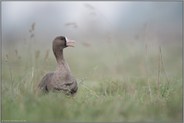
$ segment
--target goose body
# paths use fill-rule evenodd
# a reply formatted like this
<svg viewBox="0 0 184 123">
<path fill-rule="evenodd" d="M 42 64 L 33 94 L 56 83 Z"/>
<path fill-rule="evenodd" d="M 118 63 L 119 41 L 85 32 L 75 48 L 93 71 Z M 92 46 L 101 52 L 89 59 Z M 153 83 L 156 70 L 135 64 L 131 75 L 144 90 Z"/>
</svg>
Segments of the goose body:
<svg viewBox="0 0 184 123">
<path fill-rule="evenodd" d="M 66 93 L 64 94 L 70 94 L 72 95 L 76 93 L 78 89 L 77 81 L 75 79 L 72 75 L 72 74 L 68 65 L 64 58 L 63 53 L 64 48 L 69 47 L 73 47 L 75 41 L 69 40 L 63 36 L 58 36 L 60 37 L 56 37 L 53 42 L 53 51 L 56 58 L 57 63 L 57 67 L 55 71 L 53 72 L 47 73 L 42 79 L 38 86 L 41 91 L 46 93 L 50 91 L 61 91 Z"/>
</svg>

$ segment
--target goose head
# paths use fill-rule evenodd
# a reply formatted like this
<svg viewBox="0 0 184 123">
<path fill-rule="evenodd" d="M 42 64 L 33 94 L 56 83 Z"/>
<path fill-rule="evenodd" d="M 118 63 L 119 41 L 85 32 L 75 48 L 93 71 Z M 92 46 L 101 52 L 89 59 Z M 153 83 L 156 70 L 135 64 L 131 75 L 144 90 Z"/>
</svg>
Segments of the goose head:
<svg viewBox="0 0 184 123">
<path fill-rule="evenodd" d="M 57 36 L 53 42 L 53 49 L 55 50 L 59 50 L 57 49 L 61 50 L 67 47 L 74 47 L 75 41 L 73 40 L 71 40 L 66 37 L 62 36 L 58 36 L 58 38 Z"/>
</svg>

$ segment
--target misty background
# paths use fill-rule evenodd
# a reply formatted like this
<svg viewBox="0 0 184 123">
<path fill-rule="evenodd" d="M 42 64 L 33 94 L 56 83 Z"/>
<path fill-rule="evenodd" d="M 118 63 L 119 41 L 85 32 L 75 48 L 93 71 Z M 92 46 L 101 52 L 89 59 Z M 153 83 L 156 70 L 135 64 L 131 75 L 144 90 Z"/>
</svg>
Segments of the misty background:
<svg viewBox="0 0 184 123">
<path fill-rule="evenodd" d="M 146 36 L 158 42 L 174 42 L 181 43 L 182 33 L 182 3 L 180 2 L 134 2 L 122 1 L 124 2 L 117 1 L 113 2 L 109 1 L 105 2 L 83 2 L 79 1 L 71 2 L 73 1 L 67 2 L 63 1 L 61 2 L 57 1 L 51 2 L 41 2 L 7 1 L 8 2 L 2 1 L 2 25 L 3 43 L 3 47 L 6 47 L 10 45 L 15 45 L 29 36 L 29 31 L 33 23 L 35 23 L 35 36 L 38 41 L 45 44 L 50 44 L 50 42 L 55 36 L 60 35 L 68 36 L 68 38 L 72 38 L 78 41 L 85 41 L 95 42 L 95 39 L 107 40 L 103 37 L 111 37 L 115 41 L 120 41 L 141 40 L 146 30 Z M 153 39 L 156 37 L 158 39 Z"/>
<path fill-rule="evenodd" d="M 133 75 L 135 71 L 139 76 L 141 70 L 144 77 L 147 70 L 142 70 L 148 55 L 150 66 L 149 70 L 157 72 L 157 61 L 159 53 L 159 47 L 161 47 L 163 51 L 163 56 L 166 63 L 167 70 L 177 75 L 181 76 L 182 54 L 182 2 L 146 2 L 140 1 L 136 2 L 122 1 L 114 1 L 116 2 L 108 1 L 104 2 L 102 1 L 98 2 L 68 1 L 38 2 L 32 1 L 28 2 L 22 1 L 2 1 L 2 23 L 3 55 L 10 54 L 15 54 L 15 51 L 21 53 L 34 64 L 36 59 L 31 58 L 35 53 L 39 51 L 41 55 L 50 52 L 51 59 L 54 61 L 54 56 L 52 52 L 52 42 L 56 36 L 62 35 L 72 39 L 76 40 L 76 47 L 66 51 L 66 57 L 70 57 L 70 59 L 74 59 L 71 64 L 74 70 L 79 71 L 83 68 L 84 71 L 88 70 L 88 57 L 90 57 L 93 62 L 92 68 L 96 69 L 97 66 L 103 70 L 116 71 L 118 75 L 127 74 Z M 100 58 L 98 55 L 104 56 Z M 95 63 L 94 59 L 98 59 Z M 141 66 L 138 68 L 137 64 Z M 75 57 L 71 57 L 74 55 L 75 53 Z"/>
</svg>

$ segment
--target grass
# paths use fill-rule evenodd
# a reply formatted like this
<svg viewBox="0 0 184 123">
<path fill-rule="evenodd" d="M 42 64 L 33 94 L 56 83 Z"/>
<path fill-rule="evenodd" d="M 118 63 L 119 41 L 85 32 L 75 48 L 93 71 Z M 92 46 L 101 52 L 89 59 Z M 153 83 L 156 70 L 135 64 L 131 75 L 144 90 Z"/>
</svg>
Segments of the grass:
<svg viewBox="0 0 184 123">
<path fill-rule="evenodd" d="M 126 42 L 115 42 L 108 44 L 101 42 L 101 46 L 94 42 L 91 42 L 90 46 L 86 47 L 78 43 L 78 47 L 71 49 L 65 49 L 65 57 L 69 64 L 73 73 L 77 80 L 79 85 L 78 93 L 73 97 L 69 97 L 61 93 L 49 93 L 48 95 L 40 96 L 36 95 L 35 91 L 37 86 L 43 75 L 49 71 L 55 70 L 56 62 L 51 49 L 40 49 L 35 47 L 29 52 L 29 44 L 25 45 L 25 47 L 18 45 L 22 48 L 8 49 L 3 51 L 2 72 L 2 120 L 6 121 L 8 120 L 27 121 L 31 122 L 36 121 L 42 121 L 59 122 L 63 121 L 88 122 L 105 122 L 109 121 L 118 122 L 139 122 L 143 121 L 164 122 L 182 122 L 182 88 L 181 65 L 181 57 L 180 48 L 173 46 L 170 50 L 167 46 L 163 47 L 161 53 L 157 45 L 154 46 L 148 45 L 148 51 L 145 52 L 144 43 L 136 43 L 133 45 Z M 174 48 L 175 52 L 170 51 Z M 160 58 L 162 54 L 162 60 Z"/>
</svg>

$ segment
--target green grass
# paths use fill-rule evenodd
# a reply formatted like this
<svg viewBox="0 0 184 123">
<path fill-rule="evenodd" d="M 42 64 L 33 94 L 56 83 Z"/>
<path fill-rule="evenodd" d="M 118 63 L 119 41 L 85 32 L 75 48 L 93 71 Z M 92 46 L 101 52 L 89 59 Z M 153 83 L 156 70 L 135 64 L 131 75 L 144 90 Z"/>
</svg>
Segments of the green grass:
<svg viewBox="0 0 184 123">
<path fill-rule="evenodd" d="M 35 91 L 38 84 L 44 74 L 50 71 L 55 71 L 56 63 L 51 49 L 46 55 L 46 49 L 39 49 L 40 53 L 36 52 L 36 48 L 32 52 L 28 51 L 26 47 L 16 48 L 18 52 L 16 55 L 14 49 L 7 49 L 3 51 L 2 72 L 2 120 L 23 120 L 32 122 L 35 121 L 64 121 L 87 122 L 105 122 L 109 121 L 118 122 L 118 121 L 125 122 L 132 121 L 136 122 L 141 121 L 151 121 L 155 122 L 159 121 L 182 122 L 182 95 L 181 58 L 180 47 L 172 46 L 170 50 L 168 47 L 162 47 L 162 53 L 164 64 L 160 66 L 160 75 L 159 73 L 160 84 L 158 84 L 158 73 L 159 69 L 158 65 L 159 51 L 157 45 L 151 47 L 150 45 L 146 56 L 144 45 L 142 42 L 134 45 L 119 42 L 119 44 L 115 43 L 107 44 L 103 42 L 99 45 L 92 42 L 90 47 L 85 47 L 79 44 L 76 48 L 65 49 L 65 57 L 69 64 L 73 73 L 77 80 L 79 85 L 78 93 L 73 97 L 68 97 L 61 93 L 49 93 L 48 95 L 40 96 L 36 95 Z M 174 48 L 176 52 L 172 52 L 172 48 Z"/>
</svg>

